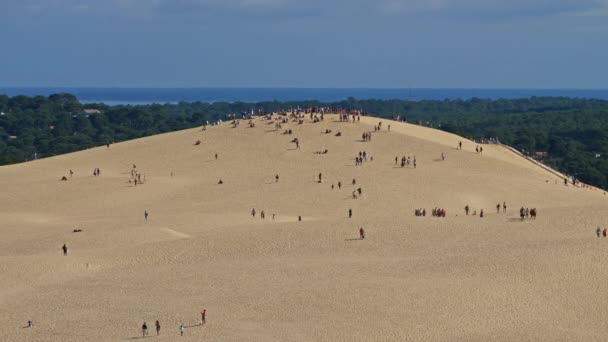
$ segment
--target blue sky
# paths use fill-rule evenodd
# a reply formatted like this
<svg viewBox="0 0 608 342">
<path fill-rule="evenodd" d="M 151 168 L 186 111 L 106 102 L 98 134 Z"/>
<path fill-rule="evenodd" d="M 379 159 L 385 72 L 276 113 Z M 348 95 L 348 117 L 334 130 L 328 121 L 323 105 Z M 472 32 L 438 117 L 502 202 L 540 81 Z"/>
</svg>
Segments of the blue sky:
<svg viewBox="0 0 608 342">
<path fill-rule="evenodd" d="M 608 88 L 608 0 L 252 0 L 0 0 L 0 86 L 196 87 L 201 86 L 326 87 L 432 87 L 525 88 Z"/>
</svg>

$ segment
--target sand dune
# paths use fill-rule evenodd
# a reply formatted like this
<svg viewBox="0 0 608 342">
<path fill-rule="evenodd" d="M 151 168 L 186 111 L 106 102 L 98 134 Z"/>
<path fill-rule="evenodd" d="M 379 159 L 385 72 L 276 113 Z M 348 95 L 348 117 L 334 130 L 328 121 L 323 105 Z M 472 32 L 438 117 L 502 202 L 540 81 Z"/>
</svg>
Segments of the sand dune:
<svg viewBox="0 0 608 342">
<path fill-rule="evenodd" d="M 322 122 L 289 123 L 277 132 L 262 118 L 255 119 L 256 127 L 223 125 L 159 135 L 22 164 L 0 167 L 0 341 L 119 341 L 139 338 L 141 325 L 145 320 L 154 336 L 154 321 L 161 320 L 161 342 L 179 339 L 179 324 L 187 326 L 183 341 L 518 341 L 522 340 L 605 341 L 608 337 L 607 281 L 608 238 L 595 238 L 596 226 L 607 227 L 608 198 L 602 190 L 564 186 L 562 179 L 501 146 L 485 145 L 483 155 L 475 153 L 475 143 L 446 132 L 364 116 L 359 123 L 344 123 L 327 114 Z M 538 219 L 520 221 L 518 209 L 522 206 L 539 209 Z M 416 156 L 417 168 L 395 166 L 394 157 Z M 372 142 L 361 142 L 361 134 L 383 120 L 382 131 L 373 134 Z M 374 158 L 356 167 L 354 157 L 363 150 Z M 129 183 L 134 163 L 146 184 Z M 196 326 L 201 308 L 208 309 L 208 322 L 204 327 Z M 430 217 L 431 208 L 445 208 L 447 218 Z M 475 211 L 484 210 L 485 218 L 464 214 L 465 204 Z M 508 203 L 507 213 L 496 213 L 496 203 Z M 415 208 L 427 208 L 427 217 L 414 217 Z M 368 238 L 359 241 L 358 227 L 364 227 Z M 71 248 L 67 257 L 60 251 L 64 242 Z M 362 195 L 354 200 L 351 193 L 361 186 Z M 289 142 L 296 136 L 300 141 L 301 149 Z M 99 178 L 91 175 L 95 167 L 101 170 Z M 23 328 L 31 318 L 35 328 Z M 463 151 L 455 150 L 459 141 L 463 141 Z M 294 135 L 280 134 L 288 127 Z M 328 148 L 328 154 L 313 153 Z"/>
</svg>

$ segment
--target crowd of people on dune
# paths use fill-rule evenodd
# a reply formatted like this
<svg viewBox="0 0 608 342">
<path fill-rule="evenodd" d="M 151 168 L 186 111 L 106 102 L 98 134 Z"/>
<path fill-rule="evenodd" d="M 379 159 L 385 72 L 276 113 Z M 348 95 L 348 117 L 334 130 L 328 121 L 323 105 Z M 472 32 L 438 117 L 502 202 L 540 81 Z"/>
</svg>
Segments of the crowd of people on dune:
<svg viewBox="0 0 608 342">
<path fill-rule="evenodd" d="M 431 211 L 431 215 L 434 217 L 438 217 L 442 218 L 446 217 L 446 210 L 442 208 L 433 208 Z M 418 208 L 420 209 L 415 209 L 415 216 L 418 217 L 425 217 L 426 215 L 426 209 L 422 208 Z"/>
<path fill-rule="evenodd" d="M 360 151 L 356 157 L 355 158 L 355 166 L 359 166 L 363 164 L 363 162 L 367 162 L 369 157 L 369 161 L 373 161 L 373 156 L 369 156 L 368 153 L 365 151 Z"/>
<path fill-rule="evenodd" d="M 414 169 L 415 168 L 417 167 L 417 163 L 416 156 L 413 157 L 413 159 L 408 156 L 404 156 L 401 158 L 401 162 L 400 164 L 401 168 L 403 168 L 407 166 L 413 165 Z M 399 160 L 398 156 L 395 156 L 395 165 L 397 165 Z"/>
<path fill-rule="evenodd" d="M 536 208 L 531 208 L 533 209 L 521 207 L 519 212 L 520 214 L 520 219 L 522 220 L 530 218 L 532 219 L 536 219 L 537 211 L 536 213 Z"/>
</svg>

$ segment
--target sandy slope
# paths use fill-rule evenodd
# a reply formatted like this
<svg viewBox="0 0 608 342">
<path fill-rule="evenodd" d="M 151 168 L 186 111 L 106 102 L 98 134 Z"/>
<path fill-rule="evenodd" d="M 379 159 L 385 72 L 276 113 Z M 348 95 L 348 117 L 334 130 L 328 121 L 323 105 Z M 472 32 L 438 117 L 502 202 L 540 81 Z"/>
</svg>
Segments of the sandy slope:
<svg viewBox="0 0 608 342">
<path fill-rule="evenodd" d="M 607 226 L 608 197 L 602 191 L 565 187 L 561 180 L 500 146 L 484 146 L 484 156 L 474 153 L 475 144 L 454 135 L 422 127 L 391 122 L 391 132 L 386 131 L 387 120 L 369 143 L 360 142 L 361 134 L 380 120 L 366 117 L 359 123 L 340 123 L 335 116 L 326 116 L 322 123 L 289 124 L 295 135 L 283 135 L 260 118 L 256 128 L 221 126 L 170 133 L 18 165 L 0 167 L 0 341 L 114 341 L 138 338 L 143 320 L 152 328 L 156 318 L 162 322 L 160 341 L 175 341 L 180 323 L 194 325 L 201 307 L 207 308 L 209 321 L 205 327 L 188 327 L 183 341 L 515 341 L 527 340 L 604 341 L 608 338 L 608 269 L 604 266 L 608 251 L 608 238 L 595 238 L 596 225 Z M 447 208 L 448 218 L 414 217 L 414 208 Z M 519 222 L 517 210 L 521 205 L 539 208 L 538 220 Z M 401 169 L 393 164 L 395 155 L 417 156 L 418 167 Z M 146 177 L 146 184 L 135 187 L 128 183 L 133 163 Z M 355 168 L 354 155 L 364 149 L 375 159 Z M 464 216 L 463 207 L 468 203 L 474 210 L 485 209 L 486 217 Z M 507 201 L 508 214 L 496 214 L 495 204 Z M 266 220 L 249 215 L 253 208 L 266 211 Z M 352 189 L 361 186 L 364 196 L 352 200 Z M 71 169 L 76 173 L 68 182 L 57 181 Z M 360 225 L 366 228 L 367 240 L 357 240 Z M 303 148 L 297 150 L 289 141 L 297 135 Z M 65 241 L 72 251 L 64 258 L 60 248 Z M 34 321 L 34 329 L 22 328 L 30 318 Z M 460 139 L 464 142 L 464 152 L 454 149 Z M 103 171 L 100 177 L 91 176 L 95 166 Z M 321 134 L 327 128 L 344 135 Z M 330 150 L 325 156 L 312 153 L 325 148 Z M 318 173 L 323 172 L 324 183 L 316 183 Z M 343 189 L 330 189 L 341 180 Z M 347 218 L 348 209 L 352 208 L 355 216 Z M 441 151 L 449 155 L 441 162 Z M 144 209 L 151 214 L 145 222 Z"/>
</svg>

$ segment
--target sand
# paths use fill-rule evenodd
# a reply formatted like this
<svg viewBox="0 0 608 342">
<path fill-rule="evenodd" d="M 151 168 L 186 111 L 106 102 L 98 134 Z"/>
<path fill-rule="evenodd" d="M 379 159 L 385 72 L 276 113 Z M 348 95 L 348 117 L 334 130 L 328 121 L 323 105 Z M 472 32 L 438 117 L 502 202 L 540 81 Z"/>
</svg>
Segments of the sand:
<svg viewBox="0 0 608 342">
<path fill-rule="evenodd" d="M 608 267 L 608 238 L 595 237 L 596 226 L 607 227 L 608 198 L 602 190 L 563 186 L 563 180 L 501 146 L 484 145 L 483 155 L 475 153 L 475 143 L 447 133 L 423 127 L 366 117 L 359 123 L 339 123 L 337 117 L 326 115 L 322 123 L 286 124 L 279 131 L 259 117 L 255 127 L 223 125 L 176 132 L 0 168 L 0 341 L 116 341 L 140 338 L 140 327 L 145 320 L 153 337 L 157 318 L 162 326 L 159 341 L 363 341 L 605 341 L 608 337 Z M 418 167 L 400 168 L 393 164 L 395 156 L 417 156 Z M 538 219 L 521 221 L 517 212 L 521 206 L 538 208 Z M 382 132 L 374 133 L 372 142 L 360 142 L 362 133 L 383 120 Z M 133 163 L 147 182 L 136 187 L 128 182 Z M 354 167 L 355 154 L 364 149 L 375 159 Z M 467 204 L 474 210 L 484 209 L 485 217 L 463 215 Z M 432 207 L 446 208 L 447 218 L 430 217 Z M 207 308 L 208 322 L 204 327 L 196 326 L 202 309 Z M 496 214 L 495 205 L 507 201 L 507 214 Z M 414 217 L 415 208 L 427 208 L 427 217 Z M 351 192 L 361 186 L 364 195 L 354 201 Z M 368 238 L 359 241 L 358 227 L 364 227 Z M 179 324 L 187 326 L 184 338 L 179 338 Z M 71 250 L 67 257 L 60 250 L 65 242 Z M 300 150 L 289 142 L 296 136 L 300 141 Z M 101 168 L 101 177 L 92 176 L 93 168 Z M 318 173 L 323 172 L 323 183 L 316 182 Z M 330 153 L 321 155 L 313 153 L 326 148 Z M 22 328 L 32 319 L 34 328 Z M 294 135 L 280 134 L 289 127 Z M 454 149 L 462 139 L 463 151 Z M 258 217 L 263 209 L 267 219 Z"/>
</svg>

